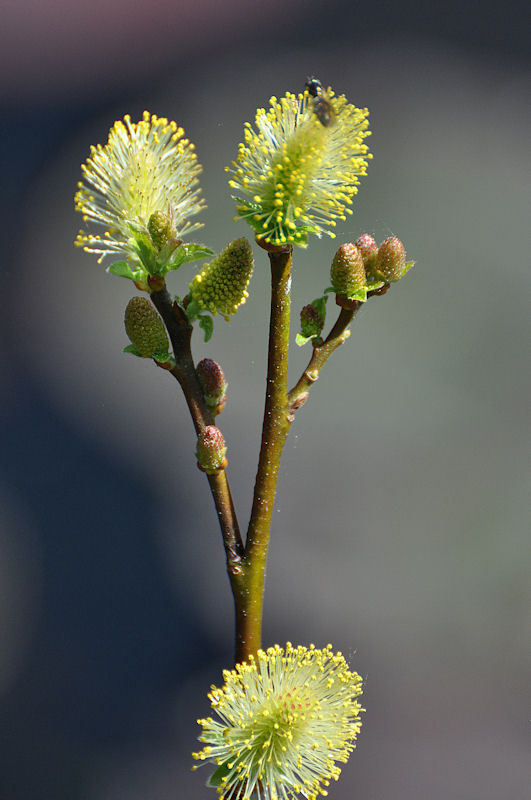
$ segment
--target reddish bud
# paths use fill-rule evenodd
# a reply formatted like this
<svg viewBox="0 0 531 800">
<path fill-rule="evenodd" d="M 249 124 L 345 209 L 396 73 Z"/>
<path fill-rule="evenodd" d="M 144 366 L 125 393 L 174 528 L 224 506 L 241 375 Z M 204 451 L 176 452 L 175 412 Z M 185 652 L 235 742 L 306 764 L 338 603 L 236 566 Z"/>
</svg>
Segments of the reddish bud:
<svg viewBox="0 0 531 800">
<path fill-rule="evenodd" d="M 304 337 L 311 338 L 319 336 L 323 328 L 325 319 L 322 313 L 311 303 L 302 308 L 300 313 L 301 329 L 302 334 Z"/>
<path fill-rule="evenodd" d="M 205 358 L 198 363 L 196 369 L 196 373 L 204 395 L 207 405 L 211 408 L 215 408 L 224 403 L 226 393 L 227 385 L 222 369 L 217 362 L 209 358 Z"/>
<path fill-rule="evenodd" d="M 331 282 L 336 293 L 349 299 L 366 286 L 366 278 L 363 260 L 360 250 L 352 243 L 345 243 L 339 248 L 334 257 L 331 267 Z"/>
<path fill-rule="evenodd" d="M 214 474 L 219 470 L 224 468 L 226 464 L 225 456 L 227 449 L 223 435 L 217 426 L 209 425 L 202 429 L 198 437 L 196 454 L 199 467 L 208 474 Z"/>
<path fill-rule="evenodd" d="M 395 235 L 386 239 L 380 246 L 378 250 L 377 265 L 377 271 L 384 281 L 388 283 L 398 281 L 402 276 L 404 272 L 406 263 L 405 258 L 405 249 L 403 244 Z"/>
<path fill-rule="evenodd" d="M 367 233 L 363 233 L 356 241 L 355 244 L 361 254 L 367 276 L 372 277 L 376 265 L 378 250 L 378 246 L 373 236 Z"/>
</svg>

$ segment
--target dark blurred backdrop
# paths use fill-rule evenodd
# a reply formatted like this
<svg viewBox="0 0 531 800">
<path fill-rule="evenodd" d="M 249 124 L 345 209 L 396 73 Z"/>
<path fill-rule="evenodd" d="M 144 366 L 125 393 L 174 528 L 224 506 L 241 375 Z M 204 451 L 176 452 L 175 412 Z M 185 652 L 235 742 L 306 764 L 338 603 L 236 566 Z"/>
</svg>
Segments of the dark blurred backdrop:
<svg viewBox="0 0 531 800">
<path fill-rule="evenodd" d="M 334 643 L 366 679 L 364 728 L 357 748 L 330 798 L 374 800 L 522 800 L 529 795 L 530 591 L 527 325 L 529 78 L 527 8 L 515 2 L 355 3 L 330 0 L 115 1 L 7 0 L 0 37 L 2 128 L 3 307 L 0 346 L 0 638 L 0 800 L 168 800 L 209 797 L 203 773 L 190 773 L 197 718 L 207 712 L 206 691 L 232 659 L 232 610 L 221 544 L 204 477 L 194 468 L 194 434 L 182 399 L 164 373 L 119 352 L 126 342 L 121 318 L 132 289 L 71 244 L 79 227 L 71 198 L 90 144 L 105 141 L 110 125 L 128 111 L 136 119 L 144 109 L 178 120 L 198 148 L 208 209 L 201 238 L 215 250 L 248 230 L 232 223 L 233 209 L 223 167 L 234 158 L 245 121 L 274 94 L 300 90 L 309 73 L 371 110 L 373 163 L 339 241 L 353 240 L 363 231 L 402 237 L 417 265 L 403 282 L 360 314 L 348 344 L 331 360 L 294 426 L 283 458 L 266 591 L 265 642 Z M 229 325 L 218 320 L 214 340 L 206 347 L 197 335 L 194 353 L 220 359 L 230 383 L 229 403 L 220 420 L 229 445 L 230 475 L 243 526 L 248 516 L 263 402 L 268 280 L 266 259 L 258 249 L 250 300 Z M 321 292 L 335 246 L 328 238 L 296 253 L 293 313 Z M 194 274 L 193 265 L 169 280 L 178 294 Z M 292 355 L 292 378 L 299 374 L 309 354 L 298 351 Z"/>
</svg>

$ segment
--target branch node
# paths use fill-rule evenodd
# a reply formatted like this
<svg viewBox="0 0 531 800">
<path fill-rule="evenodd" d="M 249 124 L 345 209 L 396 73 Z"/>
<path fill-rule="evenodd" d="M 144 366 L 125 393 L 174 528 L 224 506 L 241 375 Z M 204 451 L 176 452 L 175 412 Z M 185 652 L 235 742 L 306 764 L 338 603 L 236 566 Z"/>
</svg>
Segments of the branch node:
<svg viewBox="0 0 531 800">
<path fill-rule="evenodd" d="M 172 310 L 173 316 L 178 324 L 190 327 L 188 319 L 183 309 L 175 299 L 172 305 Z"/>
<path fill-rule="evenodd" d="M 295 412 L 299 409 L 305 404 L 309 397 L 309 391 L 304 391 L 299 394 L 292 402 L 289 407 L 287 415 L 287 419 L 291 424 L 293 421 L 295 416 Z"/>
<path fill-rule="evenodd" d="M 337 294 L 335 296 L 335 301 L 337 305 L 346 310 L 357 310 L 361 304 L 359 300 L 350 299 L 343 295 Z"/>
<path fill-rule="evenodd" d="M 156 292 L 161 291 L 165 288 L 165 280 L 163 276 L 148 275 L 147 282 L 149 287 L 152 292 Z"/>
<path fill-rule="evenodd" d="M 213 469 L 207 469 L 203 467 L 197 462 L 197 468 L 208 475 L 218 475 L 225 470 L 228 465 L 228 461 L 226 456 L 220 466 L 216 469 L 212 470 Z"/>
</svg>

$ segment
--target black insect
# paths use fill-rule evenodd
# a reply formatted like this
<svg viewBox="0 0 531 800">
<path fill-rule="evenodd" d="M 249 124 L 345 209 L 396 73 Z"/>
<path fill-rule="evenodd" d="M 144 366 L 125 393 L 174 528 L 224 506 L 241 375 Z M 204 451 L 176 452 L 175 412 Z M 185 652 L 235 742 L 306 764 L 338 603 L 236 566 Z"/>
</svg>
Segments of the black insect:
<svg viewBox="0 0 531 800">
<path fill-rule="evenodd" d="M 335 120 L 335 112 L 333 107 L 327 96 L 325 91 L 320 81 L 316 78 L 312 77 L 307 79 L 305 84 L 305 88 L 313 99 L 313 110 L 320 123 L 325 127 L 331 126 Z"/>
</svg>

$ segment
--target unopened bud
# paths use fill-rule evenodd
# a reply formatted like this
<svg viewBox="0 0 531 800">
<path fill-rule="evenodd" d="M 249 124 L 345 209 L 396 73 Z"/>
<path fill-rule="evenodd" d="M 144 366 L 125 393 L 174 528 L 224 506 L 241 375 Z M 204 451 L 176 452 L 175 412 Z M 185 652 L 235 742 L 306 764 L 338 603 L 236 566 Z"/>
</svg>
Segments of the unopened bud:
<svg viewBox="0 0 531 800">
<path fill-rule="evenodd" d="M 364 233 L 356 240 L 355 244 L 361 254 L 363 261 L 367 277 L 372 278 L 376 264 L 378 251 L 378 246 L 373 236 L 367 233 Z"/>
<path fill-rule="evenodd" d="M 350 299 L 366 286 L 366 278 L 363 260 L 360 250 L 352 243 L 345 243 L 339 248 L 334 257 L 331 267 L 331 282 L 333 287 L 337 294 Z"/>
<path fill-rule="evenodd" d="M 175 233 L 173 224 L 168 215 L 163 212 L 159 211 L 153 213 L 150 217 L 148 223 L 148 230 L 154 245 L 159 249 L 162 249 L 169 239 L 173 237 Z"/>
<path fill-rule="evenodd" d="M 168 336 L 162 320 L 148 299 L 144 297 L 137 296 L 132 298 L 126 307 L 124 320 L 126 332 L 131 342 L 142 357 L 152 357 L 158 353 L 166 353 L 169 348 Z"/>
<path fill-rule="evenodd" d="M 227 383 L 222 370 L 217 362 L 209 358 L 205 358 L 198 363 L 196 369 L 196 373 L 204 395 L 206 403 L 210 408 L 221 410 L 220 406 L 224 405 L 227 387 Z"/>
<path fill-rule="evenodd" d="M 225 316 L 229 316 L 235 313 L 238 307 L 245 302 L 248 296 L 247 288 L 251 277 L 254 264 L 252 249 L 246 238 L 242 237 L 231 243 L 212 261 L 203 268 L 190 285 L 192 299 L 196 301 L 201 308 L 214 314 L 219 313 Z"/>
<path fill-rule="evenodd" d="M 196 452 L 197 460 L 200 469 L 209 474 L 214 474 L 219 470 L 224 468 L 226 464 L 225 456 L 227 449 L 223 435 L 219 429 L 213 425 L 209 425 L 202 429 L 197 440 L 197 448 Z"/>
<path fill-rule="evenodd" d="M 389 283 L 398 281 L 404 273 L 406 266 L 404 244 L 395 236 L 386 239 L 380 246 L 378 250 L 377 265 L 377 272 L 385 282 Z"/>
<path fill-rule="evenodd" d="M 311 303 L 302 308 L 300 313 L 301 329 L 302 335 L 307 338 L 313 338 L 320 335 L 324 325 L 325 319 L 323 314 Z"/>
</svg>

